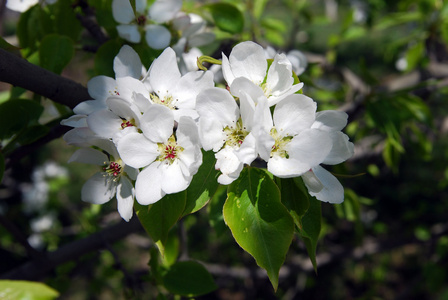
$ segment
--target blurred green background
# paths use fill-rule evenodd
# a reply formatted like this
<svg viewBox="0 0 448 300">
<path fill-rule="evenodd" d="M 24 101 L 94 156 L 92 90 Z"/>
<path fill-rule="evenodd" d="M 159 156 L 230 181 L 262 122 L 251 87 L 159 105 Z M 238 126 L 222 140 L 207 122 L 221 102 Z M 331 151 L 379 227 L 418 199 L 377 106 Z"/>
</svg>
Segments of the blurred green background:
<svg viewBox="0 0 448 300">
<path fill-rule="evenodd" d="M 179 253 L 176 244 L 187 243 L 189 257 L 203 261 L 219 285 L 219 290 L 196 299 L 448 299 L 448 194 L 448 118 L 448 3 L 441 0 L 300 1 L 288 0 L 248 1 L 223 1 L 235 4 L 245 15 L 245 32 L 238 36 L 217 32 L 217 40 L 213 45 L 202 49 L 206 55 L 243 40 L 254 40 L 264 46 L 271 46 L 282 52 L 298 49 L 307 55 L 308 67 L 299 77 L 305 84 L 303 91 L 317 102 L 319 110 L 332 109 L 345 110 L 349 115 L 349 124 L 345 130 L 355 145 L 355 156 L 346 162 L 331 169 L 343 184 L 346 193 L 345 202 L 339 205 L 323 204 L 323 228 L 317 250 L 317 275 L 313 270 L 302 241 L 295 239 L 280 274 L 279 289 L 275 294 L 264 272 L 257 267 L 253 259 L 236 244 L 222 219 L 222 207 L 226 193 L 219 193 L 199 213 L 185 217 L 173 230 L 171 253 L 165 259 L 176 259 Z M 31 255 L 18 239 L 22 237 L 39 250 L 53 251 L 72 241 L 86 237 L 120 221 L 115 200 L 101 206 L 80 202 L 81 185 L 96 171 L 89 166 L 65 163 L 75 149 L 66 145 L 62 139 L 57 139 L 23 159 L 6 172 L 0 187 L 0 212 L 3 225 L 0 229 L 0 274 L 16 268 Z M 155 255 L 155 247 L 141 230 L 101 250 L 91 252 L 59 266 L 40 280 L 61 293 L 60 299 L 153 299 L 157 298 L 156 283 L 148 280 L 150 257 Z M 79 51 L 62 74 L 84 84 L 94 73 L 94 54 Z M 13 40 L 19 15 L 2 9 L 1 24 L 2 37 Z M 184 8 L 199 14 L 203 12 L 200 1 L 185 1 Z M 10 86 L 1 83 L 0 101 L 9 97 Z M 15 234 L 7 225 L 12 223 L 20 234 Z M 52 117 L 52 106 L 48 104 L 47 116 Z"/>
</svg>

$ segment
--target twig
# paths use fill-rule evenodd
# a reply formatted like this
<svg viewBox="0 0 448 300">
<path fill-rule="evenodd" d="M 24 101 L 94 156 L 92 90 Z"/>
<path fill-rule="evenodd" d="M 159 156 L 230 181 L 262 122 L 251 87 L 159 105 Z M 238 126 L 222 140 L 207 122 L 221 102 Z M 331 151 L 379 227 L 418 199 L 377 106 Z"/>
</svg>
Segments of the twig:
<svg viewBox="0 0 448 300">
<path fill-rule="evenodd" d="M 138 218 L 134 217 L 127 223 L 123 221 L 117 224 L 107 228 L 97 233 L 91 235 L 83 239 L 75 241 L 61 247 L 55 251 L 49 252 L 45 255 L 45 259 L 35 259 L 25 263 L 18 267 L 0 276 L 1 279 L 39 280 L 52 270 L 57 266 L 64 263 L 78 258 L 87 253 L 106 247 L 108 243 L 112 243 L 117 241 L 134 232 L 141 230 L 142 228 Z"/>
<path fill-rule="evenodd" d="M 73 108 L 82 101 L 92 99 L 87 90 L 84 86 L 69 79 L 58 75 L 38 66 L 32 64 L 27 61 L 12 54 L 5 50 L 0 49 L 0 81 L 24 88 L 31 91 L 48 98 L 56 102 L 67 106 Z"/>
<path fill-rule="evenodd" d="M 76 16 L 80 22 L 82 26 L 86 29 L 99 44 L 97 47 L 102 44 L 106 42 L 108 38 L 102 29 L 98 24 L 93 10 L 86 1 L 79 1 L 78 4 L 81 8 L 84 14 L 78 13 Z"/>
</svg>

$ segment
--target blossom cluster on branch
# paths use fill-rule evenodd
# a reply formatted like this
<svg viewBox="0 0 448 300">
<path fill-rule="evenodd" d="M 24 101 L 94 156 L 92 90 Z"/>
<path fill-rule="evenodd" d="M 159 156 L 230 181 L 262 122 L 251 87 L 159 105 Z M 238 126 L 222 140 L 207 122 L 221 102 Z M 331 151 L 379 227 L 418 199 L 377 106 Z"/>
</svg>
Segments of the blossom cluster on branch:
<svg viewBox="0 0 448 300">
<path fill-rule="evenodd" d="M 66 143 L 80 147 L 69 160 L 99 165 L 103 168 L 85 183 L 82 190 L 82 200 L 101 205 L 116 196 L 120 215 L 127 221 L 132 217 L 134 197 L 142 205 L 154 204 L 166 195 L 186 190 L 202 163 L 202 151 L 214 151 L 216 160 L 215 168 L 220 171 L 218 182 L 224 185 L 230 184 L 238 178 L 245 165 L 251 165 L 256 159 L 265 161 L 269 172 L 279 178 L 289 178 L 301 176 L 311 195 L 322 201 L 336 203 L 343 202 L 343 187 L 335 177 L 319 164 L 339 164 L 353 155 L 353 145 L 342 131 L 347 122 L 347 114 L 339 111 L 317 111 L 317 103 L 300 92 L 304 84 L 299 82 L 290 62 L 285 54 L 275 54 L 273 59 L 266 59 L 266 51 L 258 44 L 248 41 L 235 46 L 229 56 L 222 54 L 222 71 L 226 84 L 225 88 L 215 85 L 213 72 L 209 71 L 191 71 L 181 75 L 175 51 L 167 47 L 146 71 L 138 56 L 130 46 L 123 46 L 114 61 L 115 79 L 101 75 L 93 78 L 88 83 L 89 94 L 95 99 L 79 104 L 74 110 L 75 115 L 63 121 L 63 125 L 75 127 L 64 136 Z"/>
</svg>

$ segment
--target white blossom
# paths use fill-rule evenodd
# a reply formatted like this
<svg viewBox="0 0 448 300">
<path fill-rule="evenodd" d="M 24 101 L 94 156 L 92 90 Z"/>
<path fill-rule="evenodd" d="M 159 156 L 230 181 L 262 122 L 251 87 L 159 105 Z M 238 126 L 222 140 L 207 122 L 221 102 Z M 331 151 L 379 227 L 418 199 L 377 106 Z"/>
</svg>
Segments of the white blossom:
<svg viewBox="0 0 448 300">
<path fill-rule="evenodd" d="M 131 167 L 123 163 L 113 143 L 106 139 L 91 139 L 91 144 L 98 147 L 107 153 L 91 148 L 80 148 L 70 157 L 69 162 L 77 162 L 97 165 L 102 167 L 102 171 L 95 173 L 83 186 L 81 192 L 81 200 L 94 204 L 103 204 L 109 201 L 115 196 L 118 204 L 118 211 L 120 215 L 125 221 L 129 221 L 133 213 L 133 204 L 135 192 L 131 180 L 135 180 L 138 170 Z"/>
<path fill-rule="evenodd" d="M 265 95 L 268 99 L 268 105 L 273 106 L 287 96 L 296 92 L 302 88 L 303 83 L 294 84 L 294 79 L 292 75 L 292 66 L 290 62 L 284 54 L 276 54 L 271 65 L 268 70 L 268 64 L 265 55 L 265 50 L 259 45 L 251 41 L 247 41 L 239 44 L 233 48 L 229 58 L 223 54 L 222 59 L 222 67 L 223 75 L 228 85 L 231 86 L 234 80 L 241 77 L 261 87 Z"/>
<path fill-rule="evenodd" d="M 145 126 L 142 126 L 142 133 L 129 133 L 118 141 L 118 150 L 125 163 L 136 168 L 144 168 L 137 177 L 135 185 L 137 201 L 143 205 L 155 203 L 167 194 L 177 193 L 187 188 L 202 162 L 202 154 L 196 124 L 190 117 L 183 116 L 179 120 L 176 132 L 173 134 L 174 117 L 171 111 L 163 105 L 154 104 L 144 114 Z"/>
</svg>

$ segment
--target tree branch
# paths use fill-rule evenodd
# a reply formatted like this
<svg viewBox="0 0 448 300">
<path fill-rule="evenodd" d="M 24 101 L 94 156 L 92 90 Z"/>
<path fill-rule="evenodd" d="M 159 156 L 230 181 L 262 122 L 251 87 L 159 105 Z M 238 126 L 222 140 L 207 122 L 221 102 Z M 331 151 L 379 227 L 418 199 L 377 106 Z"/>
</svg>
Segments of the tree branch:
<svg viewBox="0 0 448 300">
<path fill-rule="evenodd" d="M 0 48 L 0 81 L 24 88 L 31 91 L 48 98 L 58 103 L 66 105 L 71 108 L 73 108 L 82 101 L 92 99 L 88 92 L 86 87 L 67 78 L 65 78 L 38 66 L 32 64 L 27 61 Z"/>
<path fill-rule="evenodd" d="M 77 259 L 83 255 L 96 250 L 107 247 L 107 245 L 117 241 L 132 233 L 142 229 L 141 225 L 137 217 L 135 215 L 128 224 L 123 221 L 119 223 L 87 237 L 83 239 L 75 241 L 61 247 L 55 251 L 47 253 L 43 259 L 36 259 L 28 262 L 0 276 L 1 279 L 32 280 L 39 280 L 52 270 L 57 266 L 66 262 Z"/>
</svg>

